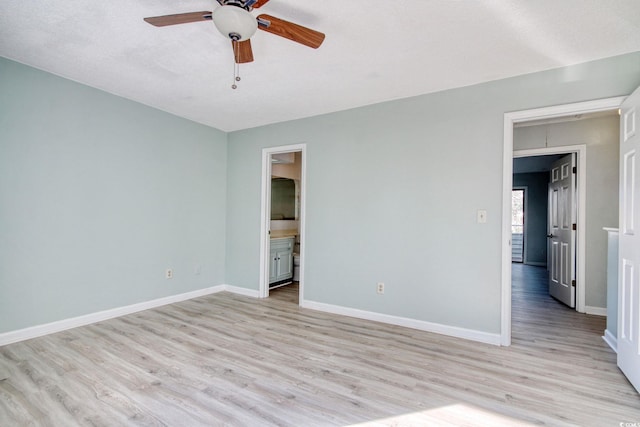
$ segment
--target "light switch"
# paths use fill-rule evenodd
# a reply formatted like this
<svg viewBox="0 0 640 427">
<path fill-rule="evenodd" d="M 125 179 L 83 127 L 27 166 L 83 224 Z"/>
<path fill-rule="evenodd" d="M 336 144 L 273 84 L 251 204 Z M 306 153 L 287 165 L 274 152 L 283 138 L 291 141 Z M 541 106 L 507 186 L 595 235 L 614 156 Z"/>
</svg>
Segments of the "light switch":
<svg viewBox="0 0 640 427">
<path fill-rule="evenodd" d="M 477 223 L 481 224 L 482 223 L 486 223 L 487 221 L 487 211 L 485 210 L 478 210 L 477 213 Z"/>
</svg>

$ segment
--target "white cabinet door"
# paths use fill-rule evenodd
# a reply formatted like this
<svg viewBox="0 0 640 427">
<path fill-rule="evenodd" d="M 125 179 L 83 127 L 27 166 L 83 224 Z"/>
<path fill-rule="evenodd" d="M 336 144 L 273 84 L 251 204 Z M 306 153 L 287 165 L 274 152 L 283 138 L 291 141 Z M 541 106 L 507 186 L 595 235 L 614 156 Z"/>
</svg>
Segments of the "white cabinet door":
<svg viewBox="0 0 640 427">
<path fill-rule="evenodd" d="M 273 282 L 277 281 L 278 263 L 277 251 L 270 251 L 270 255 L 269 276 L 269 283 L 273 283 Z"/>
<path fill-rule="evenodd" d="M 277 252 L 277 257 L 278 262 L 277 269 L 277 274 L 276 281 L 284 280 L 292 278 L 293 274 L 293 256 L 292 249 L 288 249 Z"/>
<path fill-rule="evenodd" d="M 270 259 L 269 280 L 269 284 L 293 278 L 293 255 L 294 237 L 289 238 L 275 238 L 270 240 Z"/>
<path fill-rule="evenodd" d="M 640 134 L 637 130 L 637 125 L 640 118 L 640 87 L 623 102 L 620 126 L 620 199 L 619 238 L 619 272 L 617 361 L 620 368 L 636 389 L 640 391 L 640 287 L 639 283 L 640 249 L 640 230 L 635 230 L 640 224 L 640 173 L 640 156 Z"/>
</svg>

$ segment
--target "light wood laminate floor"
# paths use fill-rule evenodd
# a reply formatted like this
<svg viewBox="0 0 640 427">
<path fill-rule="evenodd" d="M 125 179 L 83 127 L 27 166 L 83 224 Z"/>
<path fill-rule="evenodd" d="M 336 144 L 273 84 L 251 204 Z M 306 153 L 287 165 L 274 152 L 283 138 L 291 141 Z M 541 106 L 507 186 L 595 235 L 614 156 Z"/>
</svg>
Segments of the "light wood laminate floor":
<svg viewBox="0 0 640 427">
<path fill-rule="evenodd" d="M 55 426 L 91 425 L 106 426 L 231 426 L 464 425 L 472 426 L 539 425 L 619 426 L 621 422 L 640 423 L 640 398 L 616 367 L 614 354 L 603 341 L 604 318 L 579 314 L 547 296 L 543 269 L 514 265 L 513 314 L 513 345 L 506 348 L 299 308 L 295 288 L 287 287 L 273 291 L 270 298 L 262 300 L 226 293 L 211 295 L 19 343 L 0 347 L 0 426 L 46 425 Z"/>
</svg>

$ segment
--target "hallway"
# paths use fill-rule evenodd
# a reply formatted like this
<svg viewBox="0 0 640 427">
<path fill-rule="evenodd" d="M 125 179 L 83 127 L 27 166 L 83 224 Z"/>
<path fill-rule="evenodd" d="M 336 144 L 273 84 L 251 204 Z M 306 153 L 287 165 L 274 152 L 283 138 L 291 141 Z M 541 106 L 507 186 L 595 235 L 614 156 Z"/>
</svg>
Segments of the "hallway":
<svg viewBox="0 0 640 427">
<path fill-rule="evenodd" d="M 548 294 L 547 273 L 546 268 L 513 263 L 512 268 L 512 341 L 514 345 L 525 342 L 555 349 L 564 344 L 573 346 L 582 341 L 590 341 L 603 336 L 606 325 L 606 317 L 579 313 L 556 300 Z M 603 352 L 612 352 L 602 339 Z"/>
</svg>

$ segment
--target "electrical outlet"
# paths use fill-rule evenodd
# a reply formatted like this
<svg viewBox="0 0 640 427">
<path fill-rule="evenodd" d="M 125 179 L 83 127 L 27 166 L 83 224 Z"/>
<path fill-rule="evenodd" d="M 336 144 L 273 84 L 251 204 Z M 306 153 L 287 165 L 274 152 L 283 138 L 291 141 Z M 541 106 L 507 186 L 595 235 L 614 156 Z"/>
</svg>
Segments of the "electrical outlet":
<svg viewBox="0 0 640 427">
<path fill-rule="evenodd" d="M 376 290 L 378 294 L 384 294 L 384 283 L 380 282 L 376 284 L 378 285 L 377 286 Z"/>
<path fill-rule="evenodd" d="M 195 276 L 196 275 L 200 275 L 201 273 L 201 265 L 199 264 L 197 264 L 194 269 Z"/>
<path fill-rule="evenodd" d="M 486 223 L 487 221 L 487 211 L 482 209 L 477 211 L 477 223 Z"/>
<path fill-rule="evenodd" d="M 172 279 L 173 277 L 173 273 L 172 269 L 166 269 L 165 274 L 165 278 L 168 279 Z"/>
</svg>

